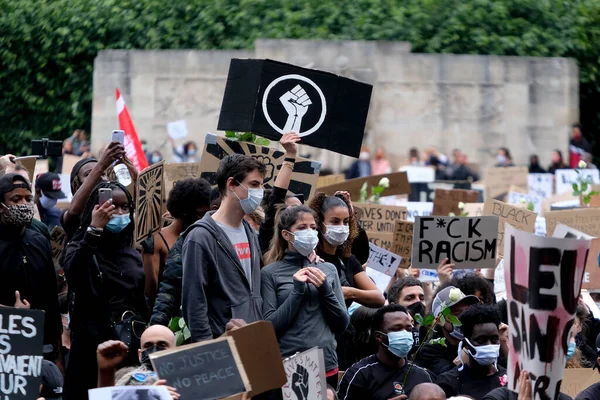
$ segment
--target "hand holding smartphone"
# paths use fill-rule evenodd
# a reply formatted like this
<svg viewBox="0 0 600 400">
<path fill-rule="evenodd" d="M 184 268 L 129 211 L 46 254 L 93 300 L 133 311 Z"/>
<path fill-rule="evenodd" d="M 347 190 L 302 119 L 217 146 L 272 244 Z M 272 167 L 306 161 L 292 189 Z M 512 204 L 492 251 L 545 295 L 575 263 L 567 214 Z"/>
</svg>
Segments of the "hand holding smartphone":
<svg viewBox="0 0 600 400">
<path fill-rule="evenodd" d="M 112 201 L 112 189 L 108 188 L 102 188 L 100 189 L 99 190 L 99 205 L 101 206 L 104 204 L 108 201 Z"/>
<path fill-rule="evenodd" d="M 113 130 L 112 133 L 112 142 L 118 142 L 122 144 L 124 144 L 124 138 L 125 132 L 122 130 Z"/>
</svg>

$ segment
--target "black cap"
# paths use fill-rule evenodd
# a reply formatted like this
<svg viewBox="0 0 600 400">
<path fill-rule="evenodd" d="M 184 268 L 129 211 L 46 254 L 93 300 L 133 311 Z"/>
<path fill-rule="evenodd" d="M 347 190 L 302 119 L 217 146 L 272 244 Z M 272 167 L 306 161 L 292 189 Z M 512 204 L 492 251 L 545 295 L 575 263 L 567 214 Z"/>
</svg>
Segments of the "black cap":
<svg viewBox="0 0 600 400">
<path fill-rule="evenodd" d="M 59 174 L 47 172 L 39 175 L 36 179 L 35 185 L 36 189 L 40 189 L 46 197 L 53 199 L 63 199 L 67 197 L 62 191 L 62 186 Z"/>
<path fill-rule="evenodd" d="M 41 370 L 41 379 L 42 389 L 39 396 L 47 400 L 62 400 L 63 386 L 63 377 L 57 366 L 53 363 L 43 359 Z"/>
</svg>

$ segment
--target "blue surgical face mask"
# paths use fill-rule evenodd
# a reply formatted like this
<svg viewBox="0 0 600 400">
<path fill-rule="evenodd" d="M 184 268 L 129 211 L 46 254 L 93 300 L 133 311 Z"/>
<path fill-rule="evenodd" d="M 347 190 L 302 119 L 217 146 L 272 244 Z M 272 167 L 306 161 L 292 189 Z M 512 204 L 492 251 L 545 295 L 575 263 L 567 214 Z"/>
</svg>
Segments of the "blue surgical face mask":
<svg viewBox="0 0 600 400">
<path fill-rule="evenodd" d="M 238 199 L 243 210 L 245 214 L 249 214 L 256 210 L 261 203 L 264 195 L 264 190 L 261 188 L 248 188 L 240 183 L 238 182 L 239 185 L 243 187 L 248 191 L 248 195 L 246 199 L 240 199 L 234 191 L 233 193 Z"/>
<path fill-rule="evenodd" d="M 57 203 L 57 201 L 56 199 L 52 199 L 44 195 L 43 194 L 40 198 L 40 203 L 43 208 L 47 210 L 49 210 L 55 207 Z"/>
<path fill-rule="evenodd" d="M 189 149 L 188 152 L 188 156 L 194 156 L 196 154 L 197 150 L 195 149 Z"/>
<path fill-rule="evenodd" d="M 412 331 L 400 331 L 396 332 L 390 332 L 386 334 L 380 331 L 381 334 L 388 336 L 389 345 L 382 344 L 387 347 L 390 352 L 399 358 L 403 358 L 407 357 L 413 346 L 414 340 Z"/>
<path fill-rule="evenodd" d="M 567 356 L 567 360 L 571 359 L 575 353 L 576 349 L 576 343 L 574 342 L 570 342 L 568 343 Z"/>
<path fill-rule="evenodd" d="M 302 255 L 306 257 L 313 252 L 319 242 L 318 233 L 316 230 L 310 229 L 303 229 L 305 230 L 300 230 L 293 233 L 289 232 L 294 236 L 293 247 Z"/>
<path fill-rule="evenodd" d="M 113 233 L 119 233 L 128 226 L 131 222 L 129 214 L 125 214 L 119 215 L 115 214 L 106 226 L 107 230 Z"/>
<path fill-rule="evenodd" d="M 460 341 L 464 340 L 464 336 L 462 332 L 458 327 L 454 326 L 453 325 L 453 330 L 450 332 L 449 333 L 450 336 Z"/>
</svg>

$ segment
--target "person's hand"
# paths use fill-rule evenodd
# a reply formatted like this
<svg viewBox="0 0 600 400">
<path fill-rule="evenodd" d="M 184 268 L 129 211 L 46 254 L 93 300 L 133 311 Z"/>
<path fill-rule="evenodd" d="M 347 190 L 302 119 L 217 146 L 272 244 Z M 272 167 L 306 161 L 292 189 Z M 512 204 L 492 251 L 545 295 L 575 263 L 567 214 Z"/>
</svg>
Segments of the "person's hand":
<svg viewBox="0 0 600 400">
<path fill-rule="evenodd" d="M 103 229 L 108 223 L 111 219 L 115 211 L 115 207 L 109 199 L 102 206 L 96 205 L 92 213 L 92 219 L 90 225 L 96 228 Z"/>
<path fill-rule="evenodd" d="M 30 303 L 25 299 L 21 300 L 20 293 L 19 291 L 15 291 L 15 302 L 14 307 L 18 309 L 30 309 Z"/>
<path fill-rule="evenodd" d="M 409 276 L 414 278 L 417 279 L 420 277 L 420 269 L 416 268 L 412 268 L 410 267 L 409 266 L 408 271 Z"/>
<path fill-rule="evenodd" d="M 518 379 L 517 385 L 518 389 L 518 400 L 531 400 L 531 396 L 532 392 L 531 382 L 529 378 L 529 375 L 527 371 L 522 371 Z"/>
<path fill-rule="evenodd" d="M 509 327 L 507 324 L 501 323 L 499 327 L 499 337 L 501 344 L 509 345 L 508 344 L 509 340 Z"/>
<path fill-rule="evenodd" d="M 352 287 L 343 286 L 341 287 L 344 298 L 346 300 L 354 298 L 354 288 Z"/>
<path fill-rule="evenodd" d="M 0 170 L 4 170 L 8 167 L 10 166 L 14 166 L 16 158 L 13 154 L 8 154 L 1 157 L 0 158 Z"/>
<path fill-rule="evenodd" d="M 167 386 L 167 382 L 165 379 L 161 379 L 152 384 L 155 386 L 165 386 L 173 400 L 179 400 L 181 397 L 176 388 L 169 386 Z"/>
<path fill-rule="evenodd" d="M 231 319 L 226 325 L 225 329 L 228 331 L 234 330 L 242 327 L 248 324 L 247 323 L 245 320 L 241 319 Z"/>
<path fill-rule="evenodd" d="M 317 253 L 313 250 L 314 251 L 310 253 L 307 258 L 312 264 L 316 264 L 324 262 L 324 260 L 316 254 Z"/>
<path fill-rule="evenodd" d="M 296 132 L 290 132 L 285 134 L 284 134 L 280 140 L 280 143 L 284 149 L 287 156 L 291 158 L 295 158 L 297 151 L 297 147 L 296 143 L 298 143 L 301 139 Z"/>
<path fill-rule="evenodd" d="M 304 283 L 308 281 L 308 273 L 307 268 L 302 268 L 293 275 L 293 280 L 296 281 Z"/>
<path fill-rule="evenodd" d="M 439 265 L 437 269 L 437 271 L 439 278 L 440 284 L 444 284 L 450 281 L 452 277 L 454 264 L 449 262 L 449 258 L 445 258 Z"/>
<path fill-rule="evenodd" d="M 124 361 L 128 353 L 128 348 L 126 344 L 120 341 L 113 340 L 109 340 L 98 345 L 97 350 L 97 359 L 98 369 L 101 370 L 114 369 Z"/>
<path fill-rule="evenodd" d="M 125 156 L 125 151 L 124 147 L 121 143 L 117 142 L 111 142 L 102 153 L 98 162 L 99 166 L 100 166 L 104 172 L 113 162 L 122 158 Z"/>
<path fill-rule="evenodd" d="M 326 280 L 326 276 L 320 269 L 313 267 L 307 267 L 307 281 L 317 288 L 321 287 L 325 281 Z"/>
</svg>

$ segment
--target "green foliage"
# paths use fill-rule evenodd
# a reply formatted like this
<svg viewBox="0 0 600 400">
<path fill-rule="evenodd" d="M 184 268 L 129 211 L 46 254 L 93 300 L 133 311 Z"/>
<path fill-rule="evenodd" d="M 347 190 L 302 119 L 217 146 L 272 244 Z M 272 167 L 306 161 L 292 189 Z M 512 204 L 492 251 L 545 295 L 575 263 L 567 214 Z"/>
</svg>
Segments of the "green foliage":
<svg viewBox="0 0 600 400">
<path fill-rule="evenodd" d="M 256 135 L 250 132 L 240 132 L 226 131 L 225 136 L 228 139 L 234 141 L 240 141 L 253 143 L 257 145 L 264 146 L 270 146 L 270 140 Z"/>
<path fill-rule="evenodd" d="M 175 317 L 170 320 L 169 327 L 174 333 L 176 341 L 176 346 L 182 346 L 185 342 L 191 338 L 191 333 L 184 320 L 182 317 Z"/>
<path fill-rule="evenodd" d="M 600 137 L 600 113 L 596 105 L 600 102 L 600 2 L 596 0 L 449 0 L 445 1 L 425 0 L 243 0 L 184 0 L 173 2 L 158 0 L 0 0 L 0 129 L 0 152 L 22 153 L 28 149 L 30 137 L 60 139 L 68 137 L 75 128 L 90 129 L 91 113 L 93 63 L 98 51 L 108 49 L 250 49 L 258 38 L 398 40 L 411 42 L 414 52 L 562 57 L 574 57 L 579 63 L 581 121 L 587 129 L 585 133 L 591 140 Z"/>
</svg>

